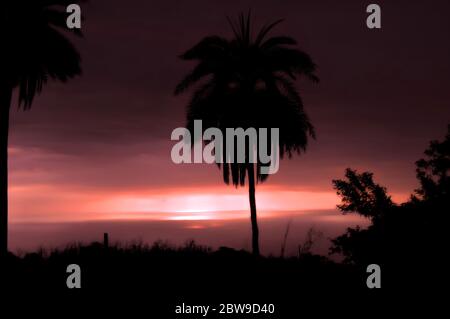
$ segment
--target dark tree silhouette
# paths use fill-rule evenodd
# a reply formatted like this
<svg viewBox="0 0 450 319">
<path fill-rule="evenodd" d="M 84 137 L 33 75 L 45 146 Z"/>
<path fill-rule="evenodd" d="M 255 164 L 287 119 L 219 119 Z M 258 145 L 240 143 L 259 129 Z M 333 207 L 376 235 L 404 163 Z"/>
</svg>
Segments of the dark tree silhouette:
<svg viewBox="0 0 450 319">
<path fill-rule="evenodd" d="M 337 205 L 338 209 L 344 213 L 357 213 L 373 220 L 379 218 L 394 205 L 390 196 L 387 195 L 385 187 L 381 186 L 373 181 L 373 173 L 369 172 L 364 172 L 358 175 L 357 171 L 348 168 L 345 174 L 346 180 L 333 180 L 333 186 L 339 196 L 341 196 L 342 204 Z"/>
<path fill-rule="evenodd" d="M 372 262 L 383 266 L 386 271 L 390 284 L 400 287 L 411 284 L 415 287 L 422 285 L 427 286 L 435 282 L 440 282 L 447 256 L 448 246 L 448 213 L 450 209 L 450 182 L 449 178 L 450 166 L 450 125 L 445 139 L 441 141 L 432 141 L 429 147 L 425 152 L 426 157 L 416 162 L 416 173 L 420 186 L 407 202 L 397 205 L 393 203 L 387 194 L 385 188 L 373 182 L 373 177 L 371 173 L 359 174 L 351 170 L 346 171 L 346 180 L 333 181 L 334 186 L 342 200 L 342 204 L 337 206 L 344 212 L 354 212 L 371 219 L 371 224 L 366 228 L 348 228 L 346 233 L 332 240 L 333 244 L 330 252 L 342 254 L 347 262 L 365 267 Z"/>
<path fill-rule="evenodd" d="M 416 190 L 416 194 L 422 199 L 429 200 L 436 198 L 447 198 L 450 196 L 449 192 L 450 188 L 450 177 L 449 173 L 450 169 L 450 125 L 448 125 L 447 132 L 445 139 L 441 142 L 435 140 L 430 142 L 429 148 L 423 153 L 426 155 L 426 159 L 421 159 L 416 162 L 416 174 L 421 186 L 420 188 Z"/>
<path fill-rule="evenodd" d="M 66 8 L 69 4 L 78 2 L 71 0 L 8 0 L 1 3 L 0 24 L 2 47 L 0 54 L 1 71 L 0 80 L 0 119 L 1 123 L 0 152 L 0 252 L 2 257 L 7 254 L 8 222 L 8 144 L 9 118 L 12 95 L 15 88 L 19 89 L 19 96 L 18 107 L 26 110 L 31 107 L 35 95 L 39 94 L 49 79 L 65 82 L 69 79 L 81 73 L 80 56 L 73 44 L 63 35 L 64 31 L 68 31 L 66 24 L 67 15 Z M 75 35 L 81 35 L 80 31 L 75 31 Z"/>
<path fill-rule="evenodd" d="M 228 128 L 279 128 L 280 136 L 279 144 L 281 158 L 286 154 L 290 157 L 295 153 L 305 151 L 309 137 L 315 137 L 314 130 L 303 108 L 303 104 L 294 82 L 298 76 L 304 76 L 313 81 L 319 81 L 315 74 L 316 66 L 308 54 L 295 48 L 296 41 L 288 36 L 267 37 L 268 33 L 283 20 L 264 25 L 254 38 L 251 28 L 250 12 L 246 17 L 242 13 L 236 23 L 228 19 L 233 31 L 234 36 L 231 40 L 218 36 L 207 36 L 181 56 L 181 60 L 196 61 L 196 67 L 176 86 L 175 95 L 179 94 L 194 86 L 194 91 L 188 107 L 187 128 L 192 131 L 195 120 L 203 120 L 203 130 L 212 127 L 217 127 L 223 132 Z M 251 214 L 253 254 L 259 255 L 259 236 L 256 211 L 255 184 L 266 180 L 269 175 L 261 174 L 259 168 L 263 165 L 259 159 L 256 164 L 249 162 L 249 151 L 247 146 L 246 162 L 242 163 L 224 163 L 218 166 L 223 170 L 223 179 L 226 184 L 231 183 L 237 187 L 245 185 L 246 175 L 248 179 L 249 197 Z M 266 145 L 270 151 L 272 145 Z"/>
<path fill-rule="evenodd" d="M 393 202 L 387 192 L 386 188 L 376 183 L 373 179 L 373 173 L 369 172 L 364 172 L 360 173 L 347 167 L 345 174 L 345 179 L 332 181 L 333 187 L 341 198 L 341 203 L 336 207 L 344 214 L 355 213 L 369 219 L 372 223 L 368 230 L 358 227 L 354 228 L 348 228 L 346 233 L 332 240 L 333 244 L 331 249 L 331 253 L 343 254 L 346 262 L 362 264 L 367 263 L 372 257 L 376 256 L 376 259 L 383 253 L 383 248 L 381 244 L 385 238 L 383 223 L 388 215 L 399 207 Z"/>
</svg>

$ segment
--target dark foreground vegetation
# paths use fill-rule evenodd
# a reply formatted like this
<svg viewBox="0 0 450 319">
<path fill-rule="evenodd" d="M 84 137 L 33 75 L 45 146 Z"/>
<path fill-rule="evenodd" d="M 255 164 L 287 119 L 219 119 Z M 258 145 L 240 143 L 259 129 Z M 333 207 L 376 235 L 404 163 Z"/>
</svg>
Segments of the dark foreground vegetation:
<svg viewBox="0 0 450 319">
<path fill-rule="evenodd" d="M 329 298 L 333 299 L 344 291 L 362 293 L 368 296 L 377 296 L 377 292 L 368 289 L 366 285 L 367 274 L 363 268 L 353 265 L 338 264 L 324 257 L 305 253 L 300 256 L 288 258 L 274 257 L 256 257 L 249 252 L 223 248 L 213 251 L 189 241 L 185 246 L 177 248 L 161 243 L 156 243 L 150 246 L 139 244 L 123 247 L 116 245 L 105 247 L 103 243 L 93 243 L 89 245 L 74 245 L 63 250 L 27 254 L 21 257 L 10 256 L 7 280 L 10 291 L 29 292 L 36 297 L 48 294 L 73 302 L 79 298 L 96 301 L 105 300 L 110 308 L 109 302 L 118 298 L 119 305 L 136 300 L 145 300 L 144 305 L 140 301 L 136 306 L 153 315 L 158 314 L 163 318 L 200 318 L 195 316 L 176 317 L 174 312 L 175 306 L 182 303 L 191 304 L 209 304 L 218 306 L 222 303 L 244 303 L 275 304 L 276 314 L 270 316 L 261 314 L 261 318 L 288 318 L 295 313 L 300 313 L 313 306 L 304 297 L 317 301 Z M 81 289 L 68 289 L 66 285 L 66 269 L 69 264 L 78 264 L 81 268 Z M 236 316 L 227 317 L 216 315 L 220 318 L 235 318 Z"/>
<path fill-rule="evenodd" d="M 152 318 L 200 318 L 200 316 L 175 315 L 175 307 L 183 303 L 187 304 L 212 305 L 216 307 L 223 303 L 242 303 L 275 304 L 276 313 L 272 315 L 263 314 L 248 316 L 210 314 L 207 318 L 295 318 L 306 313 L 339 314 L 347 312 L 350 306 L 352 315 L 357 315 L 364 307 L 381 313 L 389 302 L 399 306 L 399 300 L 386 298 L 387 294 L 405 293 L 422 294 L 425 287 L 416 286 L 414 282 L 408 283 L 407 279 L 423 277 L 425 269 L 415 275 L 408 266 L 409 261 L 405 261 L 403 271 L 393 274 L 389 268 L 382 270 L 382 289 L 368 289 L 366 283 L 367 276 L 366 265 L 334 262 L 325 257 L 311 254 L 307 252 L 295 257 L 256 257 L 250 252 L 221 248 L 216 251 L 189 242 L 183 247 L 175 248 L 162 243 L 156 243 L 150 246 L 139 244 L 123 247 L 116 245 L 105 247 L 103 243 L 93 243 L 89 245 L 74 245 L 63 250 L 27 254 L 19 258 L 11 255 L 6 273 L 7 292 L 19 294 L 22 298 L 29 294 L 32 300 L 50 300 L 66 307 L 87 307 L 91 302 L 95 308 L 101 307 L 103 313 L 110 313 L 125 307 L 127 311 L 146 313 Z M 67 289 L 66 280 L 69 275 L 66 271 L 69 264 L 78 264 L 81 268 L 81 289 Z M 399 285 L 406 282 L 407 286 Z"/>
</svg>

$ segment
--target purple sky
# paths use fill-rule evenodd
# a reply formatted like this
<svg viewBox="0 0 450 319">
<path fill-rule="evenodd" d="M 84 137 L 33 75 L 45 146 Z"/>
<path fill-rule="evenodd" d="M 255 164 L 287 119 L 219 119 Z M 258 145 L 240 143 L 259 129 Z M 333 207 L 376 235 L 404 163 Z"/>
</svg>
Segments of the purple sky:
<svg viewBox="0 0 450 319">
<path fill-rule="evenodd" d="M 403 199 L 416 187 L 414 161 L 420 158 L 429 140 L 443 137 L 450 115 L 450 44 L 448 40 L 450 2 L 446 1 L 376 1 L 382 8 L 382 30 L 369 30 L 365 25 L 367 1 L 178 1 L 139 1 L 93 0 L 81 6 L 86 19 L 82 29 L 86 38 L 75 41 L 82 54 L 84 75 L 66 85 L 50 84 L 36 101 L 31 112 L 14 112 L 12 116 L 11 149 L 11 221 L 32 220 L 46 221 L 62 212 L 77 211 L 74 203 L 96 207 L 107 207 L 87 203 L 105 201 L 125 192 L 144 197 L 153 192 L 170 191 L 188 194 L 192 188 L 213 192 L 215 186 L 223 193 L 235 191 L 222 185 L 221 175 L 215 166 L 199 165 L 174 165 L 170 159 L 170 133 L 175 128 L 184 125 L 185 106 L 189 96 L 174 97 L 172 93 L 176 84 L 192 66 L 176 57 L 206 35 L 216 34 L 232 36 L 225 15 L 234 16 L 251 8 L 255 18 L 255 26 L 281 18 L 287 19 L 272 33 L 289 35 L 297 39 L 301 48 L 310 54 L 318 65 L 319 84 L 298 83 L 306 108 L 317 131 L 317 141 L 313 142 L 305 155 L 281 163 L 280 171 L 269 179 L 268 184 L 282 191 L 316 192 L 334 195 L 330 180 L 341 177 L 346 167 L 373 171 L 377 180 L 386 186 L 399 199 Z M 333 208 L 334 200 L 328 200 L 323 208 Z"/>
</svg>

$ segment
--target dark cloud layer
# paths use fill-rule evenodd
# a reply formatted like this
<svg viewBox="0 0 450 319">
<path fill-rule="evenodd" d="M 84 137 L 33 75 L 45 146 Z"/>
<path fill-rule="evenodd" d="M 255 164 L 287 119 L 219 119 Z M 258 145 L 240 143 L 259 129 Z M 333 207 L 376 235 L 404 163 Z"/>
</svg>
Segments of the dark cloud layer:
<svg viewBox="0 0 450 319">
<path fill-rule="evenodd" d="M 214 34 L 231 35 L 225 17 L 252 8 L 257 24 L 280 18 L 287 19 L 275 32 L 294 36 L 304 50 L 310 53 L 319 66 L 320 84 L 298 83 L 308 111 L 319 135 L 305 156 L 282 164 L 280 173 L 272 178 L 273 183 L 313 188 L 329 188 L 331 179 L 339 176 L 347 166 L 372 170 L 396 192 L 410 191 L 414 186 L 414 161 L 420 157 L 429 140 L 442 136 L 450 117 L 450 59 L 450 44 L 448 40 L 450 2 L 437 0 L 431 4 L 424 1 L 378 1 L 382 8 L 382 30 L 370 30 L 365 27 L 367 1 L 174 1 L 136 1 L 96 0 L 82 6 L 86 21 L 83 27 L 85 39 L 76 42 L 82 52 L 84 75 L 66 85 L 50 84 L 29 113 L 13 113 L 11 146 L 18 149 L 39 150 L 40 157 L 28 157 L 20 152 L 12 157 L 13 183 L 31 183 L 35 180 L 92 187 L 158 187 L 220 182 L 220 174 L 213 167 L 189 166 L 176 166 L 170 162 L 170 132 L 184 123 L 184 106 L 188 97 L 174 98 L 172 93 L 177 81 L 193 66 L 176 59 L 178 55 L 205 35 Z M 40 171 L 37 178 L 20 172 Z"/>
</svg>

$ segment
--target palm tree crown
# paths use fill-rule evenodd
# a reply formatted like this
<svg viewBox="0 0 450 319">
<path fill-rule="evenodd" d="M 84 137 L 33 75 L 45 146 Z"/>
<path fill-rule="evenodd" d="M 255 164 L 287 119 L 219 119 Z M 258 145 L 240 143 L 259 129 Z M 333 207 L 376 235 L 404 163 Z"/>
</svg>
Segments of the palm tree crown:
<svg viewBox="0 0 450 319">
<path fill-rule="evenodd" d="M 1 57 L 2 71 L 2 86 L 8 85 L 14 88 L 19 87 L 19 105 L 26 109 L 30 107 L 36 94 L 40 93 L 44 84 L 50 79 L 57 80 L 64 82 L 81 73 L 81 61 L 79 53 L 63 32 L 69 30 L 66 25 L 67 14 L 65 10 L 68 5 L 78 1 L 68 0 L 8 0 L 2 5 L 1 28 L 4 33 Z M 73 34 L 81 36 L 81 32 L 77 29 L 73 29 Z"/>
<path fill-rule="evenodd" d="M 293 38 L 285 36 L 268 37 L 268 33 L 283 20 L 264 25 L 254 38 L 251 28 L 251 17 L 240 14 L 237 24 L 228 19 L 234 34 L 231 40 L 218 36 L 208 36 L 180 56 L 184 60 L 192 60 L 197 61 L 196 67 L 176 86 L 175 94 L 179 94 L 190 88 L 196 86 L 188 107 L 187 128 L 192 129 L 194 120 L 203 120 L 203 128 L 216 127 L 221 129 L 241 127 L 267 128 L 275 127 L 280 129 L 280 155 L 288 154 L 289 158 L 294 152 L 300 153 L 306 149 L 309 136 L 314 137 L 314 130 L 303 108 L 303 103 L 294 83 L 297 77 L 302 75 L 315 82 L 319 81 L 315 74 L 316 66 L 308 54 L 293 47 L 297 43 Z M 245 164 L 223 164 L 224 182 L 230 183 L 230 172 L 233 185 L 245 185 Z M 268 176 L 260 174 L 258 169 L 258 181 L 264 181 Z"/>
</svg>

